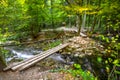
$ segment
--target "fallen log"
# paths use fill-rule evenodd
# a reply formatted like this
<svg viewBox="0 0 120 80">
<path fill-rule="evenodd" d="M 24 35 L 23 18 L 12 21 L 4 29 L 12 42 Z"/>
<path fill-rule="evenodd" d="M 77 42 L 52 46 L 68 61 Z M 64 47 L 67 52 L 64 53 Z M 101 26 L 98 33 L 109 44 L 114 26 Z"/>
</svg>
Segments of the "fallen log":
<svg viewBox="0 0 120 80">
<path fill-rule="evenodd" d="M 59 47 L 55 49 L 51 49 L 51 52 L 48 51 L 46 54 L 46 55 L 43 56 L 38 58 L 39 59 L 36 59 L 33 61 L 27 64 L 26 64 L 19 69 L 19 71 L 21 71 L 28 68 L 41 60 L 47 57 L 56 52 L 65 47 L 69 45 L 68 43 L 65 44 L 57 46 Z M 14 70 L 13 68 L 12 70 Z"/>
<path fill-rule="evenodd" d="M 0 44 L 0 47 L 4 47 L 11 46 L 16 46 L 23 45 L 32 44 L 40 42 L 47 41 L 47 40 L 50 41 L 51 39 L 49 37 L 48 39 L 44 39 L 36 41 L 30 42 L 23 42 L 18 44 L 14 44 L 10 43 Z M 54 38 L 53 37 L 53 39 L 54 39 Z"/>
<path fill-rule="evenodd" d="M 59 50 L 67 46 L 68 44 L 67 42 L 66 44 L 60 45 L 58 46 L 43 52 L 39 54 L 34 56 L 34 57 L 31 58 L 18 63 L 18 64 L 11 66 L 9 66 L 3 70 L 13 69 L 11 70 L 16 70 L 22 66 L 27 65 L 27 64 L 32 62 L 33 61 L 38 59 L 43 58 L 52 54 L 52 53 L 57 52 Z M 56 50 L 57 50 L 57 51 L 56 51 Z M 51 54 L 50 54 L 50 53 L 51 53 Z"/>
</svg>

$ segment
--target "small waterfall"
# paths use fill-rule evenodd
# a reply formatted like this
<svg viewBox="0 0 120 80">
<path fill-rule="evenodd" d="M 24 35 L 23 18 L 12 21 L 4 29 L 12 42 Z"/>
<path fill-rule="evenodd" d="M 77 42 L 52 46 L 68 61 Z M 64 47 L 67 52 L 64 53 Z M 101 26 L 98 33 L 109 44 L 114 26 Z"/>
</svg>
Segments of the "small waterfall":
<svg viewBox="0 0 120 80">
<path fill-rule="evenodd" d="M 12 50 L 12 53 L 16 54 L 18 58 L 23 58 L 24 59 L 33 57 L 34 55 L 23 54 L 22 52 L 18 52 L 14 50 Z"/>
<path fill-rule="evenodd" d="M 42 52 L 42 50 L 37 50 L 33 48 L 22 48 L 22 49 L 18 47 L 4 47 L 6 48 L 3 48 L 7 50 L 11 52 L 9 53 L 13 55 L 14 56 L 10 56 L 6 58 L 7 63 L 8 62 L 14 59 L 25 59 L 33 57 L 35 54 L 38 54 Z"/>
</svg>

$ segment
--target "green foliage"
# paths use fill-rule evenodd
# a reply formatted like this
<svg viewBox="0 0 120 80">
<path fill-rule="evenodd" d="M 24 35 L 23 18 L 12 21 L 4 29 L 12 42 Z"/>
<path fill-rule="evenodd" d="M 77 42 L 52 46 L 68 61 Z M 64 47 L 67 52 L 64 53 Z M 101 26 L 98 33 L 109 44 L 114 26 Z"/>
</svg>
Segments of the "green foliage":
<svg viewBox="0 0 120 80">
<path fill-rule="evenodd" d="M 117 68 L 119 68 L 120 66 L 119 67 L 120 63 L 120 58 L 119 60 L 120 56 L 119 58 L 120 54 L 119 56 L 120 47 L 119 38 L 119 34 L 118 36 L 120 29 L 119 31 L 120 24 L 119 9 L 120 11 L 119 4 L 120 4 L 119 0 L 114 1 L 112 0 L 113 1 L 107 0 L 104 1 L 106 2 L 101 5 L 102 9 L 98 12 L 101 12 L 98 14 L 102 15 L 102 20 L 105 22 L 103 22 L 105 25 L 104 30 L 107 34 L 106 36 L 102 35 L 101 34 L 102 41 L 106 42 L 104 43 L 105 45 L 105 52 L 104 56 L 107 57 L 104 61 L 105 61 L 106 67 L 105 65 L 106 69 L 107 73 L 108 71 L 109 77 L 108 75 L 108 80 L 115 79 L 113 80 L 117 80 L 117 76 L 118 74 L 119 76 L 120 72 Z"/>
<path fill-rule="evenodd" d="M 1 70 L 1 69 L 7 66 L 6 63 L 6 62 L 2 55 L 1 54 L 0 52 L 0 72 Z"/>
<path fill-rule="evenodd" d="M 119 75 L 120 73 L 120 71 L 116 68 L 120 67 L 119 50 L 120 52 L 120 43 L 118 42 L 118 38 L 119 38 L 117 34 L 115 37 L 113 37 L 109 38 L 102 35 L 103 36 L 101 36 L 103 41 L 106 41 L 104 42 L 108 45 L 106 45 L 105 54 L 102 55 L 107 57 L 106 58 L 105 61 L 104 59 L 106 66 L 105 65 L 106 69 L 106 70 L 109 75 L 108 78 L 108 80 L 110 80 L 110 78 L 118 79 L 116 78 L 118 73 Z"/>
<path fill-rule="evenodd" d="M 97 59 L 98 62 L 101 63 L 102 63 L 102 58 L 98 56 Z"/>
<path fill-rule="evenodd" d="M 108 22 L 110 23 L 106 25 L 108 25 L 110 30 L 108 34 L 107 35 L 105 34 L 99 35 L 101 40 L 101 43 L 104 45 L 105 51 L 102 55 L 101 53 L 101 56 L 98 56 L 97 54 L 97 59 L 98 63 L 103 64 L 105 65 L 103 67 L 105 68 L 108 75 L 108 80 L 115 80 L 119 79 L 117 78 L 119 74 L 120 70 L 119 72 L 120 65 L 119 67 L 120 63 L 120 58 L 119 60 L 120 56 L 119 52 L 120 50 L 120 45 L 119 38 L 120 38 L 118 34 L 116 34 L 116 31 L 120 30 L 117 28 L 117 30 L 115 30 L 116 27 L 120 27 L 117 25 L 115 25 L 119 23 L 115 21 L 112 21 L 110 18 L 111 21 Z M 113 28 L 112 30 L 110 29 Z"/>
<path fill-rule="evenodd" d="M 0 27 L 0 44 L 7 41 L 7 37 L 11 34 L 8 32 L 4 33 L 3 35 L 2 30 Z M 6 29 L 6 31 L 7 31 L 7 30 Z"/>
<path fill-rule="evenodd" d="M 7 50 L 5 50 L 2 48 L 0 48 L 0 64 L 4 66 L 3 67 L 7 66 L 5 58 L 9 55 Z"/>
<path fill-rule="evenodd" d="M 73 76 L 78 77 L 82 77 L 83 80 L 97 80 L 97 78 L 93 76 L 93 74 L 89 71 L 83 71 L 81 67 L 82 66 L 78 64 L 74 64 L 73 67 L 74 68 L 67 71 L 73 75 Z"/>
<path fill-rule="evenodd" d="M 9 57 L 9 51 L 4 49 L 5 48 L 0 48 L 0 52 L 3 58 L 6 59 L 4 58 Z"/>
<path fill-rule="evenodd" d="M 46 46 L 45 47 L 45 48 L 42 49 L 47 50 L 57 46 L 62 43 L 61 40 L 55 40 L 57 41 L 49 42 L 45 45 L 44 43 L 42 44 Z"/>
<path fill-rule="evenodd" d="M 52 27 L 52 23 L 50 22 L 53 22 L 57 27 L 61 25 L 60 24 L 64 21 L 65 21 L 66 14 L 64 10 L 63 12 L 61 8 L 60 8 L 64 1 L 58 0 L 57 1 L 53 0 L 52 1 L 48 0 L 49 1 L 41 0 L 42 1 L 36 0 L 30 0 L 32 1 L 26 0 L 4 0 L 0 1 L 0 26 L 2 30 L 2 32 L 5 32 L 5 28 L 8 28 L 8 31 L 11 32 L 18 34 L 18 33 L 21 34 L 24 32 L 29 32 L 30 35 L 34 36 L 39 32 L 40 32 L 42 28 L 45 28 Z M 17 35 L 18 36 L 14 35 L 16 36 L 13 35 L 14 40 L 15 38 L 19 36 Z M 53 3 L 52 5 L 50 4 Z M 51 11 L 52 9 L 52 13 Z"/>
<path fill-rule="evenodd" d="M 61 41 L 59 40 L 56 41 L 49 44 L 49 48 L 52 48 L 59 45 L 60 43 L 61 45 Z"/>
</svg>

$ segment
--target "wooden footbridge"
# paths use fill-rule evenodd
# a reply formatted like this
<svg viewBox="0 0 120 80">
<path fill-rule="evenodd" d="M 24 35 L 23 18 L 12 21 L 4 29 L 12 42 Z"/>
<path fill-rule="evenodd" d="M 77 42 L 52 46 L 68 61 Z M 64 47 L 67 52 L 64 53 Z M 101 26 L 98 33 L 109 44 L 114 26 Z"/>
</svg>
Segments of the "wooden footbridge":
<svg viewBox="0 0 120 80">
<path fill-rule="evenodd" d="M 64 43 L 66 44 L 62 44 L 57 46 L 53 48 L 48 50 L 36 55 L 31 58 L 25 60 L 15 64 L 16 65 L 12 65 L 5 67 L 7 68 L 2 69 L 5 71 L 10 70 L 10 69 L 14 71 L 16 70 L 21 71 L 26 69 L 38 62 L 45 58 L 58 51 L 61 49 L 62 49 L 69 45 L 69 43 Z"/>
</svg>

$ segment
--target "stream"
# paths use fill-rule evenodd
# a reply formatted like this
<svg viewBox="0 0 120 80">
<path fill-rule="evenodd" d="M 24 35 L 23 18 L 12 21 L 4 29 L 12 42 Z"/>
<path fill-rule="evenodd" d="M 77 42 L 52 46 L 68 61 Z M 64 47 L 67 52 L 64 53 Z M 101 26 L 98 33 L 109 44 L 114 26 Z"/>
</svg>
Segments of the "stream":
<svg viewBox="0 0 120 80">
<path fill-rule="evenodd" d="M 33 57 L 35 54 L 38 54 L 42 52 L 43 51 L 32 48 L 24 48 L 13 46 L 15 47 L 5 47 L 4 49 L 9 51 L 9 56 L 6 57 L 6 61 L 9 62 L 14 59 L 25 59 Z"/>
<path fill-rule="evenodd" d="M 9 50 L 9 55 L 11 55 L 6 58 L 6 62 L 8 63 L 14 60 L 14 61 L 27 59 L 32 57 L 37 54 L 41 54 L 41 52 L 44 52 L 40 49 L 37 49 L 29 47 L 30 48 L 26 47 L 28 48 L 25 47 L 21 48 L 22 47 L 18 47 L 14 46 L 16 47 L 6 47 L 3 49 Z M 55 53 L 51 55 L 47 58 L 49 58 L 55 61 L 63 64 L 71 65 L 75 62 L 67 62 L 62 54 L 58 53 Z"/>
</svg>

